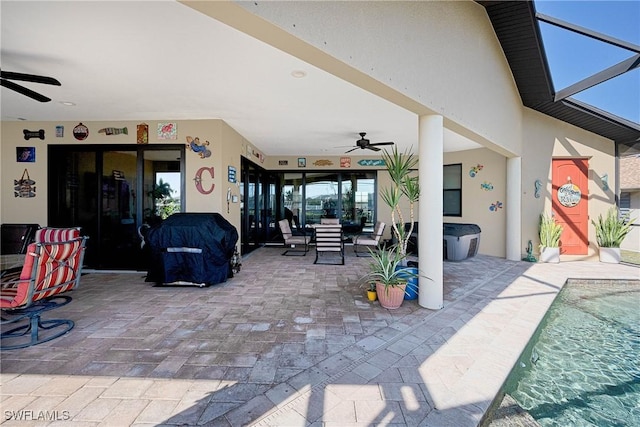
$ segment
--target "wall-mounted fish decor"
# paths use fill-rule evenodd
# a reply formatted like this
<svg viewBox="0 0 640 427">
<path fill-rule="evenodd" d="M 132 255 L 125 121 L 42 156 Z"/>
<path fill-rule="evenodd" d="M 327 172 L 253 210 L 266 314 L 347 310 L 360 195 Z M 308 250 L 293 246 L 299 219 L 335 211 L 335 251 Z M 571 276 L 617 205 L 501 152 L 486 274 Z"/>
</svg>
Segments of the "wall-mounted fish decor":
<svg viewBox="0 0 640 427">
<path fill-rule="evenodd" d="M 31 198 L 36 196 L 36 188 L 35 186 L 36 182 L 30 178 L 27 169 L 24 169 L 21 179 L 14 180 L 14 196 L 22 198 Z"/>
<path fill-rule="evenodd" d="M 333 162 L 331 160 L 325 159 L 321 159 L 319 160 L 315 160 L 317 161 L 313 162 L 313 165 L 318 166 L 329 166 L 333 165 Z"/>
<path fill-rule="evenodd" d="M 493 184 L 485 181 L 486 182 L 481 183 L 481 189 L 485 190 L 486 191 L 492 191 L 494 188 Z"/>
<path fill-rule="evenodd" d="M 116 135 L 123 134 L 128 135 L 128 131 L 127 127 L 121 128 L 108 127 L 106 128 L 101 129 L 97 132 L 101 133 L 105 133 L 107 135 Z"/>
</svg>

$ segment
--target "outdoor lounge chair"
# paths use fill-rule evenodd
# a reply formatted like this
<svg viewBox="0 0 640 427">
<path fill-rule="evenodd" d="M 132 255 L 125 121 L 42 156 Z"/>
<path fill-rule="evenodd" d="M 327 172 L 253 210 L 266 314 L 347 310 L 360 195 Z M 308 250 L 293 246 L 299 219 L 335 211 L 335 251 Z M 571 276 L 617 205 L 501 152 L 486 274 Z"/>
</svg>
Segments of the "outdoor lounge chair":
<svg viewBox="0 0 640 427">
<path fill-rule="evenodd" d="M 354 252 L 358 257 L 369 255 L 368 249 L 366 252 L 361 249 L 364 247 L 369 248 L 378 249 L 386 224 L 384 222 L 378 221 L 375 225 L 373 233 L 369 234 L 362 234 L 358 235 L 353 238 Z"/>
<path fill-rule="evenodd" d="M 293 249 L 289 249 L 285 251 L 282 255 L 292 255 L 305 256 L 309 249 L 309 243 L 311 239 L 311 236 L 303 235 L 293 235 L 287 219 L 283 219 L 278 222 L 284 241 L 284 245 L 289 248 L 293 248 L 297 245 L 303 246 L 303 250 Z"/>
<path fill-rule="evenodd" d="M 65 334 L 74 327 L 74 321 L 65 319 L 50 319 L 44 320 L 40 317 L 44 312 L 58 308 L 71 302 L 71 297 L 65 294 L 78 286 L 81 275 L 87 237 L 78 237 L 67 241 L 34 243 L 28 245 L 22 272 L 3 276 L 0 289 L 1 331 L 0 349 L 7 350 L 27 347 L 49 341 Z"/>
</svg>

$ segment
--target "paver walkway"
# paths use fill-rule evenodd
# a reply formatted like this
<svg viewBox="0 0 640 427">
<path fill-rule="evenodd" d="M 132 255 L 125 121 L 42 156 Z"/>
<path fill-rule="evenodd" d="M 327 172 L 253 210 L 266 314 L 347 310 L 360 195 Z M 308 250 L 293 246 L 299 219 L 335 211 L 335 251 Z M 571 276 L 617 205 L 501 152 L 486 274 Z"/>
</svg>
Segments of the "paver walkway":
<svg viewBox="0 0 640 427">
<path fill-rule="evenodd" d="M 406 301 L 399 310 L 388 310 L 368 301 L 357 280 L 366 273 L 368 259 L 354 257 L 350 247 L 344 265 L 314 265 L 312 252 L 305 257 L 281 257 L 282 248 L 261 248 L 244 259 L 241 272 L 227 282 L 207 288 L 187 287 L 156 287 L 144 282 L 143 274 L 92 273 L 85 276 L 71 303 L 56 312 L 73 319 L 77 325 L 68 335 L 48 343 L 21 350 L 2 352 L 1 378 L 2 425 L 161 426 L 165 425 L 260 426 L 359 426 L 382 425 L 413 426 L 478 426 L 541 318 L 567 277 L 640 279 L 639 268 L 621 265 L 611 266 L 593 262 L 567 262 L 556 265 L 515 262 L 480 255 L 462 262 L 445 262 L 445 308 L 436 312 L 419 307 L 416 300 Z M 37 417 L 56 418 L 53 422 L 16 420 Z"/>
</svg>

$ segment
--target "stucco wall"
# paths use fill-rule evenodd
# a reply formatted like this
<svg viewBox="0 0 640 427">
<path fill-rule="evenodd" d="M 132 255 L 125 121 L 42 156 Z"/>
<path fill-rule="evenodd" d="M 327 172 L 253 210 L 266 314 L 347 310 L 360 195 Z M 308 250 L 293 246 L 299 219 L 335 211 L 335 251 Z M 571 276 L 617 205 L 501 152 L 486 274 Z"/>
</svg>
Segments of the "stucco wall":
<svg viewBox="0 0 640 427">
<path fill-rule="evenodd" d="M 615 192 L 616 184 L 614 143 L 610 140 L 563 122 L 554 119 L 530 109 L 524 107 L 523 122 L 522 200 L 522 238 L 525 243 L 531 239 L 537 252 L 539 242 L 538 235 L 539 215 L 544 211 L 551 212 L 552 176 L 551 159 L 578 157 L 588 159 L 588 211 L 590 220 L 605 212 L 615 204 Z M 589 257 L 597 255 L 597 247 L 595 239 L 595 231 L 593 225 L 589 224 Z M 537 179 L 541 180 L 542 186 L 539 198 L 535 198 L 535 183 Z M 608 189 L 604 188 L 603 178 L 607 174 Z"/>
<path fill-rule="evenodd" d="M 136 126 L 139 122 L 116 121 L 112 122 L 83 122 L 89 129 L 89 136 L 83 141 L 76 140 L 72 134 L 72 130 L 79 122 L 2 122 L 0 151 L 1 155 L 1 175 L 2 185 L 0 189 L 0 221 L 4 223 L 37 223 L 43 225 L 47 225 L 47 197 L 48 189 L 47 174 L 48 166 L 47 145 L 64 144 L 111 144 L 136 145 Z M 186 144 L 186 136 L 199 137 L 201 141 L 209 140 L 212 156 L 202 160 L 196 153 L 186 149 L 185 169 L 186 191 L 183 195 L 187 212 L 220 212 L 240 231 L 239 203 L 231 205 L 227 215 L 226 192 L 230 186 L 227 180 L 227 168 L 232 165 L 240 173 L 240 158 L 245 142 L 241 136 L 221 120 L 149 120 L 149 144 Z M 36 181 L 36 198 L 15 198 L 10 183 L 21 177 L 26 167 L 32 180 Z M 177 124 L 178 135 L 176 140 L 158 140 L 156 129 L 158 122 L 172 122 Z M 193 181 L 197 171 L 203 167 L 214 167 L 214 178 L 210 177 L 208 173 L 203 174 L 203 186 L 207 188 L 215 184 L 214 192 L 204 195 L 198 192 Z M 36 161 L 32 163 L 16 162 L 16 147 L 36 146 Z M 36 139 L 24 140 L 23 129 L 36 130 L 45 129 L 45 140 Z M 107 136 L 97 130 L 107 127 L 128 128 L 128 134 L 112 135 Z M 54 137 L 56 125 L 63 125 L 65 130 L 63 138 Z M 238 196 L 238 189 L 236 185 L 232 192 Z"/>
<path fill-rule="evenodd" d="M 521 101 L 509 67 L 484 8 L 475 2 L 470 1 L 378 1 L 356 2 L 343 1 L 321 2 L 253 2 L 239 1 L 235 3 L 337 59 L 416 101 L 432 112 L 443 115 L 447 126 L 454 126 L 460 132 L 468 131 L 476 135 L 479 143 L 505 149 L 503 153 L 520 153 Z M 286 51 L 295 43 L 283 37 L 269 42 Z M 321 68 L 325 66 L 324 59 L 310 55 L 304 59 Z M 351 73 L 345 72 L 339 76 L 359 85 L 359 81 Z M 424 110 L 415 112 L 420 115 L 430 113 Z M 378 94 L 385 97 L 383 89 Z"/>
</svg>

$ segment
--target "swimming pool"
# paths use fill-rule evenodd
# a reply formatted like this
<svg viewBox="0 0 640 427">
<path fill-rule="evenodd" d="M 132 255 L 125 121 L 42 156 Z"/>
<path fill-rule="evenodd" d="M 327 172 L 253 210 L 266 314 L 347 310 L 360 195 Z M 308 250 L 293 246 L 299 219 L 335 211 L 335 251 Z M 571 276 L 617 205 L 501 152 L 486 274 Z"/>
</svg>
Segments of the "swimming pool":
<svg viewBox="0 0 640 427">
<path fill-rule="evenodd" d="M 596 281 L 569 281 L 556 298 L 505 384 L 504 392 L 510 395 L 543 426 L 640 426 L 640 281 L 627 281 L 600 280 Z"/>
</svg>

